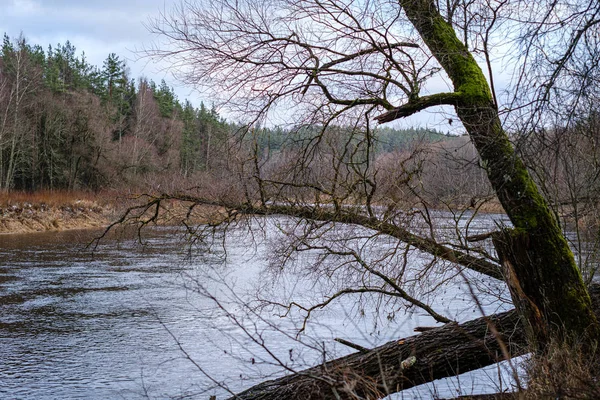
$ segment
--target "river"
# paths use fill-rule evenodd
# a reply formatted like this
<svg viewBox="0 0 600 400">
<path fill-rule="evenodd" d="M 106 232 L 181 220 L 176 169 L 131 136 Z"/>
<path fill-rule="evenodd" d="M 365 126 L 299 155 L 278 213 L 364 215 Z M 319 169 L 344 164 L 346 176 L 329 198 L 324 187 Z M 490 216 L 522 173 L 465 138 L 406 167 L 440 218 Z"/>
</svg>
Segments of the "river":
<svg viewBox="0 0 600 400">
<path fill-rule="evenodd" d="M 303 322 L 301 311 L 293 309 L 289 318 L 283 318 L 281 309 L 270 307 L 258 309 L 252 298 L 270 296 L 278 301 L 308 301 L 324 291 L 325 281 L 297 272 L 314 257 L 296 259 L 296 273 L 267 274 L 273 252 L 273 239 L 281 230 L 281 220 L 269 218 L 259 222 L 267 231 L 266 237 L 241 227 L 211 253 L 202 245 L 190 245 L 175 228 L 147 229 L 142 243 L 132 235 L 114 235 L 101 241 L 96 248 L 86 247 L 99 231 L 78 231 L 0 236 L 0 398 L 20 399 L 207 398 L 212 394 L 224 399 L 228 389 L 234 392 L 284 372 L 282 367 L 298 369 L 319 363 L 322 359 L 347 354 L 352 350 L 333 341 L 336 336 L 370 347 L 413 334 L 414 326 L 434 325 L 433 319 L 418 309 L 401 310 L 395 305 L 382 304 L 377 298 L 347 298 L 334 302 L 325 310 L 316 310 L 302 334 L 295 335 Z M 497 391 L 510 385 L 511 369 L 504 365 L 423 386 L 388 398 L 428 398 Z M 427 294 L 438 311 L 462 321 L 477 317 L 481 314 L 462 275 L 444 279 L 434 295 Z M 497 299 L 507 294 L 483 277 L 476 277 L 477 285 L 489 285 L 489 294 L 478 296 L 487 314 L 510 307 Z M 411 256 L 413 261 L 422 265 L 429 262 L 421 256 Z"/>
</svg>

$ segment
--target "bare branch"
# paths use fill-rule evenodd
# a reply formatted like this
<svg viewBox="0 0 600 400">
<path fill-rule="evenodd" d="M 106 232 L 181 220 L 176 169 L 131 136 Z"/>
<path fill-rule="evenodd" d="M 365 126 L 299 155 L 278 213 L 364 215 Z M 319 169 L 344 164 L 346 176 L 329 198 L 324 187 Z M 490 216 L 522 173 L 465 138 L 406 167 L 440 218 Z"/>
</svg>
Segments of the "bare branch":
<svg viewBox="0 0 600 400">
<path fill-rule="evenodd" d="M 165 195 L 161 198 L 175 199 L 231 209 L 242 215 L 274 215 L 278 214 L 319 221 L 337 222 L 362 226 L 395 238 L 419 250 L 494 278 L 502 280 L 503 276 L 499 265 L 440 244 L 434 240 L 417 235 L 390 222 L 381 220 L 377 218 L 360 214 L 349 209 L 341 209 L 337 211 L 330 211 L 321 207 L 311 207 L 299 205 L 286 205 L 268 204 L 264 206 L 256 206 L 249 204 L 236 204 L 200 198 L 183 194 Z"/>
</svg>

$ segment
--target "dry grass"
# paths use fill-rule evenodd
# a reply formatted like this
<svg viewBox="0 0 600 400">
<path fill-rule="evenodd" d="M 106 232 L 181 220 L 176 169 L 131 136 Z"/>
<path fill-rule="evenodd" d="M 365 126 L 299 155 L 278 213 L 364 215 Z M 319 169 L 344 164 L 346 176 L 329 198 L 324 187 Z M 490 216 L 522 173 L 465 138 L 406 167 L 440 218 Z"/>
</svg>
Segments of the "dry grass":
<svg viewBox="0 0 600 400">
<path fill-rule="evenodd" d="M 105 226 L 112 220 L 126 202 L 122 200 L 114 193 L 96 193 L 80 191 L 46 191 L 28 192 L 12 191 L 10 192 L 0 192 L 0 234 L 78 229 Z"/>
<path fill-rule="evenodd" d="M 56 191 L 42 190 L 44 191 L 28 192 L 18 191 L 0 192 L 0 207 L 19 206 L 25 203 L 34 204 L 43 204 L 49 207 L 55 207 L 74 204 L 79 201 L 85 201 L 102 203 L 106 203 L 108 198 L 106 193 L 102 193 L 98 194 L 84 191 Z"/>
<path fill-rule="evenodd" d="M 140 206 L 151 199 L 147 196 L 138 194 L 106 191 L 98 193 L 79 191 L 52 191 L 24 192 L 14 191 L 12 192 L 0 192 L 0 234 L 32 232 L 90 228 L 106 226 L 121 217 L 129 207 Z M 219 221 L 225 218 L 223 211 L 219 208 L 198 206 L 190 208 L 192 204 L 166 200 L 161 203 L 159 215 L 153 218 L 155 208 L 136 207 L 128 216 L 126 223 L 131 224 L 138 224 L 144 221 L 153 225 L 180 225 L 184 223 L 193 225 Z"/>
<path fill-rule="evenodd" d="M 598 350 L 575 348 L 564 343 L 552 343 L 549 347 L 546 354 L 539 356 L 533 356 L 529 361 L 526 369 L 527 373 L 527 389 L 523 398 L 528 399 L 600 399 L 600 366 Z"/>
</svg>

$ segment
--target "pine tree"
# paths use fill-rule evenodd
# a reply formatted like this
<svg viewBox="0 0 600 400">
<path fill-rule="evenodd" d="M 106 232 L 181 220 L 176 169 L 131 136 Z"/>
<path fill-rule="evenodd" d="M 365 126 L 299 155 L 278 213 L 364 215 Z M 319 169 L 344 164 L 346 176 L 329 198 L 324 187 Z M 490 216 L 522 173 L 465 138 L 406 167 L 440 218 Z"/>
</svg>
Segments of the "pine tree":
<svg viewBox="0 0 600 400">
<path fill-rule="evenodd" d="M 173 116 L 175 105 L 175 96 L 174 92 L 166 83 L 163 78 L 158 88 L 154 87 L 154 96 L 157 101 L 161 115 L 162 117 L 169 118 Z"/>
<path fill-rule="evenodd" d="M 126 64 L 115 53 L 111 53 L 105 61 L 100 75 L 104 84 L 103 90 L 101 94 L 103 101 L 111 111 L 108 112 L 112 115 L 112 120 L 115 124 L 115 128 L 113 132 L 113 140 L 120 140 L 126 134 L 128 121 L 131 116 L 133 104 L 135 97 L 132 93 L 130 82 L 127 76 Z M 135 85 L 133 85 L 133 91 L 135 94 Z"/>
</svg>

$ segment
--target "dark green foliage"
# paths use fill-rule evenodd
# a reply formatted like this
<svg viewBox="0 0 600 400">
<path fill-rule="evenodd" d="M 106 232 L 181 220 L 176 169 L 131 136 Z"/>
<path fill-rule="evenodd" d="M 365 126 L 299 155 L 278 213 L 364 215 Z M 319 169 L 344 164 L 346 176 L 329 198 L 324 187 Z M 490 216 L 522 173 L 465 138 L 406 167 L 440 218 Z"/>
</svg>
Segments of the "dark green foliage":
<svg viewBox="0 0 600 400">
<path fill-rule="evenodd" d="M 162 117 L 168 118 L 172 117 L 175 109 L 176 100 L 175 95 L 173 91 L 166 83 L 163 78 L 159 87 L 158 88 L 153 84 L 154 90 L 154 96 L 158 104 L 159 109 Z"/>
<path fill-rule="evenodd" d="M 384 127 L 378 129 L 375 135 L 377 141 L 376 150 L 379 153 L 385 153 L 404 150 L 412 143 L 416 141 L 431 143 L 439 142 L 451 139 L 455 137 L 451 136 L 445 135 L 433 129 L 423 128 L 393 129 L 391 128 Z"/>
<path fill-rule="evenodd" d="M 104 101 L 111 103 L 117 103 L 120 101 L 128 83 L 125 73 L 125 62 L 119 59 L 119 58 L 115 53 L 111 53 L 105 61 L 102 70 L 101 75 L 104 81 L 104 85 L 105 91 L 102 96 Z"/>
<path fill-rule="evenodd" d="M 227 152 L 227 140 L 232 129 L 218 114 L 214 108 L 209 110 L 202 102 L 199 109 L 194 109 L 187 100 L 180 115 L 184 125 L 182 138 L 181 155 L 181 167 L 182 173 L 186 176 L 196 171 L 206 170 L 215 167 L 223 162 L 223 158 Z"/>
<path fill-rule="evenodd" d="M 4 34 L 0 56 L 0 125 L 0 190 L 19 189 L 34 190 L 47 188 L 54 189 L 98 188 L 109 183 L 109 175 L 118 176 L 118 151 L 127 153 L 125 149 L 112 144 L 110 138 L 119 139 L 128 134 L 133 124 L 133 110 L 137 97 L 135 81 L 128 79 L 126 65 L 116 54 L 110 54 L 101 69 L 90 65 L 83 54 L 77 55 L 76 48 L 68 41 L 63 45 L 49 46 L 46 52 L 39 46 L 30 46 L 22 36 L 14 41 Z M 156 146 L 166 141 L 157 141 Z"/>
<path fill-rule="evenodd" d="M 389 153 L 409 149 L 410 145 L 416 142 L 432 143 L 451 140 L 457 137 L 445 135 L 435 130 L 424 128 L 416 128 L 396 129 L 385 127 L 377 129 L 373 135 L 375 140 L 374 151 L 374 155 L 385 153 Z M 255 134 L 259 150 L 263 153 L 267 152 L 270 153 L 279 151 L 283 149 L 288 149 L 301 147 L 314 138 L 321 134 L 322 127 L 314 126 L 289 129 L 287 130 L 280 127 L 270 128 L 262 128 L 256 129 Z M 337 129 L 342 131 L 341 135 L 344 135 L 344 128 L 331 128 L 328 130 Z"/>
<path fill-rule="evenodd" d="M 100 73 L 100 78 L 103 84 L 103 90 L 101 90 L 100 95 L 110 114 L 112 121 L 115 125 L 112 133 L 113 139 L 120 141 L 127 131 L 128 120 L 131 116 L 134 100 L 135 102 L 135 85 L 131 86 L 128 76 L 125 62 L 119 59 L 118 55 L 111 53 L 105 61 L 102 69 Z"/>
<path fill-rule="evenodd" d="M 181 157 L 181 167 L 182 173 L 186 176 L 195 171 L 201 169 L 201 153 L 200 155 L 201 144 L 200 135 L 198 135 L 197 120 L 197 114 L 190 102 L 186 100 L 180 115 L 183 123 L 182 142 L 180 157 Z"/>
</svg>

